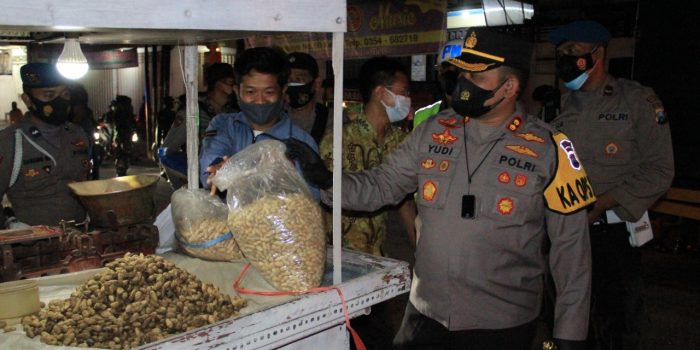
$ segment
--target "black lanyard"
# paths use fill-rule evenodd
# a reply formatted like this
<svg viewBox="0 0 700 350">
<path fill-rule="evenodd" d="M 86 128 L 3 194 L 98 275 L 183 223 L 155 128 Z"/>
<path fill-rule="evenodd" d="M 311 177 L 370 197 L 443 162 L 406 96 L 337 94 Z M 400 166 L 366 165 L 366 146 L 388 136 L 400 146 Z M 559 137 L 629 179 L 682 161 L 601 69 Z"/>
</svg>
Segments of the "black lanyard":
<svg viewBox="0 0 700 350">
<path fill-rule="evenodd" d="M 473 172 L 470 172 L 468 155 L 467 138 L 466 124 L 463 125 L 464 143 L 465 159 L 468 177 L 468 185 L 467 194 L 470 194 L 470 190 L 472 178 L 479 169 L 484 162 L 488 157 L 499 141 L 503 139 L 504 133 L 497 139 L 491 143 L 491 145 L 488 151 L 480 161 L 476 167 Z"/>
</svg>

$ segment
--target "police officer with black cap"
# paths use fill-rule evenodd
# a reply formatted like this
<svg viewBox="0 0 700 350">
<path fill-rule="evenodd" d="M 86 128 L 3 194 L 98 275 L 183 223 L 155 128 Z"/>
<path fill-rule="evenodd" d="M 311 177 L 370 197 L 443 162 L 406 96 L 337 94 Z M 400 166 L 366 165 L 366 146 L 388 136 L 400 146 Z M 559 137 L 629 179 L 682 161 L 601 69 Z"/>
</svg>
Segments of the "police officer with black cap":
<svg viewBox="0 0 700 350">
<path fill-rule="evenodd" d="M 321 140 L 327 129 L 332 129 L 332 117 L 328 108 L 324 105 L 317 102 L 316 95 L 321 89 L 321 80 L 319 76 L 319 70 L 317 62 L 311 55 L 301 52 L 290 52 L 286 58 L 290 72 L 289 79 L 286 91 L 286 101 L 287 111 L 293 123 L 311 135 L 319 145 Z"/>
<path fill-rule="evenodd" d="M 558 129 L 568 134 L 575 143 L 582 161 L 585 165 L 598 200 L 588 213 L 593 257 L 593 286 L 590 349 L 636 349 L 648 322 L 641 299 L 640 253 L 635 247 L 641 244 L 628 230 L 626 222 L 637 222 L 654 202 L 669 189 L 674 173 L 673 156 L 669 126 L 663 106 L 653 90 L 634 81 L 613 77 L 606 71 L 605 60 L 610 34 L 607 29 L 597 22 L 587 20 L 572 22 L 551 32 L 548 40 L 557 47 L 557 73 L 569 91 L 562 96 L 560 114 L 551 123 Z"/>
<path fill-rule="evenodd" d="M 87 137 L 80 127 L 68 121 L 71 113 L 71 95 L 54 64 L 38 63 L 30 63 L 21 67 L 20 73 L 23 84 L 22 98 L 28 109 L 31 116 L 0 131 L 0 196 L 7 194 L 16 218 L 6 218 L 0 213 L 0 226 L 12 228 L 28 225 L 57 225 L 61 220 L 81 222 L 85 219 L 85 210 L 68 187 L 67 183 L 87 180 L 91 168 Z"/>
<path fill-rule="evenodd" d="M 415 254 L 416 258 L 410 297 L 401 327 L 393 340 L 395 349 L 531 349 L 543 291 L 542 276 L 549 263 L 557 288 L 554 341 L 562 350 L 579 348 L 587 335 L 590 289 L 590 245 L 584 208 L 595 200 L 572 142 L 543 122 L 527 117 L 518 101 L 529 71 L 532 48 L 530 44 L 485 28 L 468 30 L 460 56 L 449 61 L 460 69 L 457 86 L 452 95 L 452 106 L 418 125 L 408 137 L 381 165 L 359 173 L 342 173 L 342 209 L 370 211 L 398 202 L 417 189 L 416 203 L 422 223 Z M 306 177 L 327 189 L 329 173 L 307 148 L 288 140 L 288 156 L 300 160 Z M 551 241 L 550 260 L 546 261 L 540 251 L 546 235 Z M 321 197 L 329 204 L 330 192 L 324 191 Z"/>
</svg>

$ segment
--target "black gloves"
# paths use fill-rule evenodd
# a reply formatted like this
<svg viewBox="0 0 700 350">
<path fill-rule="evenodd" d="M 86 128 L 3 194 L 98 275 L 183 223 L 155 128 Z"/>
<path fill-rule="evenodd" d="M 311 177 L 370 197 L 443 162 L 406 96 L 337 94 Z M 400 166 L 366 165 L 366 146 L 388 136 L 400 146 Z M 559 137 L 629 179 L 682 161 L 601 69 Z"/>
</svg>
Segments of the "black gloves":
<svg viewBox="0 0 700 350">
<path fill-rule="evenodd" d="M 578 341 L 558 339 L 553 339 L 553 340 L 557 350 L 586 350 L 586 345 L 585 347 L 586 342 L 584 341 Z"/>
<path fill-rule="evenodd" d="M 286 155 L 290 160 L 298 161 L 301 167 L 304 178 L 310 183 L 315 185 L 321 189 L 329 189 L 332 185 L 332 173 L 325 166 L 319 155 L 309 146 L 305 143 L 293 138 L 283 140 L 287 148 L 286 151 Z"/>
</svg>

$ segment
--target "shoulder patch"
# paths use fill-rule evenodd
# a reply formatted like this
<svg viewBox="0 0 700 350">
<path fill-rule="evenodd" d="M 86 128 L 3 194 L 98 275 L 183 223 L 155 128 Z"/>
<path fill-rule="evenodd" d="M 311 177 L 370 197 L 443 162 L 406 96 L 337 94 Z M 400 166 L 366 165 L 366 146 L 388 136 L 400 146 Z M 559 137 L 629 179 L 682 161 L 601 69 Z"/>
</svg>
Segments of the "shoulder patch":
<svg viewBox="0 0 700 350">
<path fill-rule="evenodd" d="M 668 121 L 668 119 L 663 105 L 659 98 L 653 93 L 652 93 L 646 97 L 646 101 L 650 104 L 654 112 L 657 124 L 663 124 Z"/>
<path fill-rule="evenodd" d="M 548 209 L 559 213 L 566 214 L 575 212 L 595 202 L 596 198 L 593 191 L 592 186 L 586 173 L 582 165 L 579 161 L 572 142 L 562 133 L 558 133 L 551 136 L 556 147 L 557 153 L 557 167 L 556 172 L 544 192 L 545 201 Z"/>
</svg>

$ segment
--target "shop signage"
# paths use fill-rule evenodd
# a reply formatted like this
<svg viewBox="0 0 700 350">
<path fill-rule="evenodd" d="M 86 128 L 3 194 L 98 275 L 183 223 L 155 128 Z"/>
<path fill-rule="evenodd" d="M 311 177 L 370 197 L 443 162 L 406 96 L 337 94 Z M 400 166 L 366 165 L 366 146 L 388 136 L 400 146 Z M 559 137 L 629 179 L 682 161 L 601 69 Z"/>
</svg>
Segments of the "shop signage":
<svg viewBox="0 0 700 350">
<path fill-rule="evenodd" d="M 391 56 L 406 56 L 418 54 L 431 54 L 438 51 L 445 38 L 446 0 L 348 0 L 347 5 L 347 32 L 345 33 L 344 58 L 349 59 L 363 58 L 382 55 Z M 318 59 L 330 59 L 332 44 L 330 33 L 294 33 L 275 35 L 257 35 L 246 39 L 248 47 L 269 46 L 279 46 L 287 52 L 300 51 L 309 53 Z"/>
</svg>

